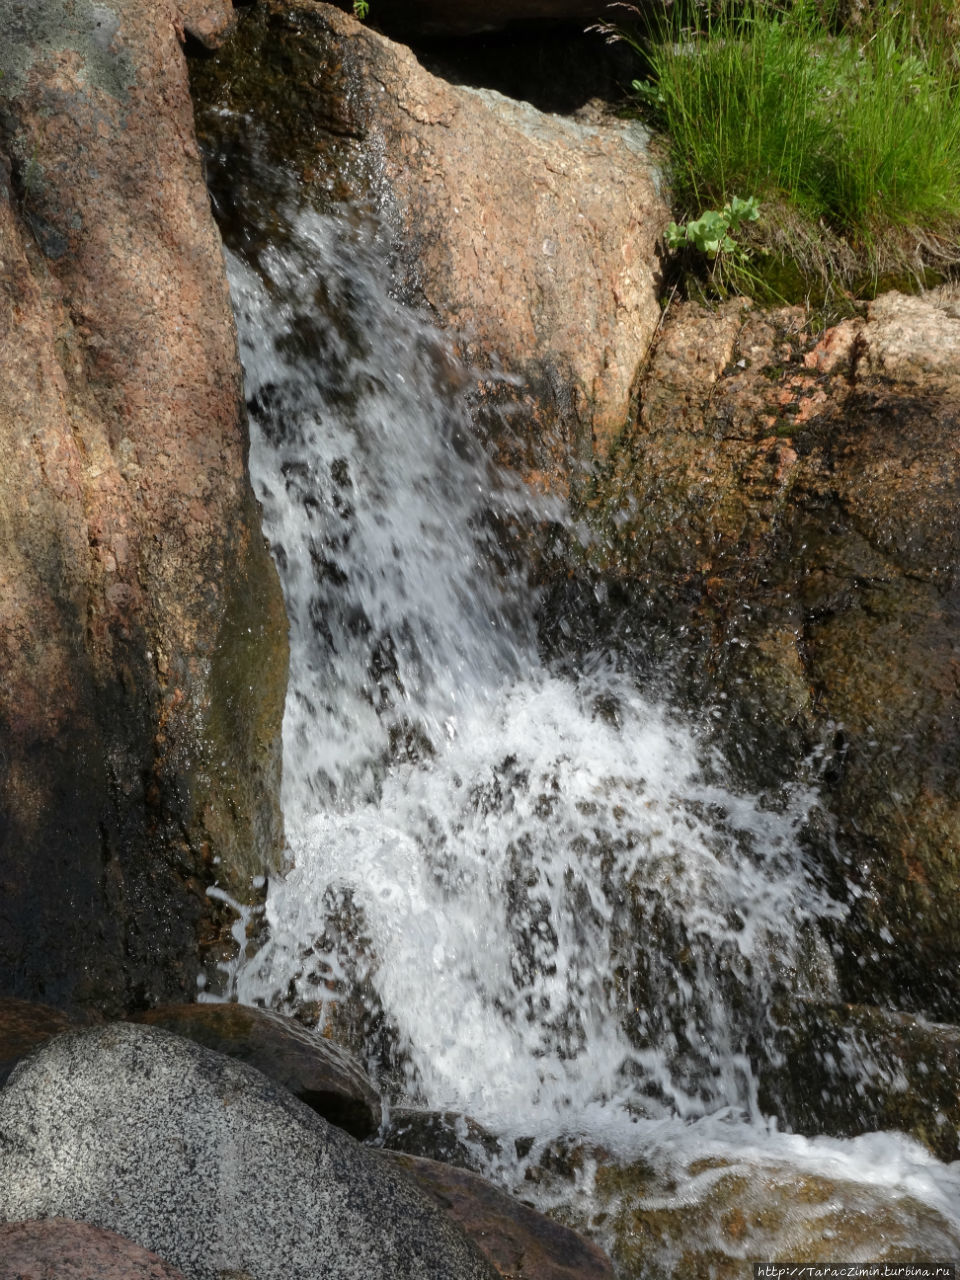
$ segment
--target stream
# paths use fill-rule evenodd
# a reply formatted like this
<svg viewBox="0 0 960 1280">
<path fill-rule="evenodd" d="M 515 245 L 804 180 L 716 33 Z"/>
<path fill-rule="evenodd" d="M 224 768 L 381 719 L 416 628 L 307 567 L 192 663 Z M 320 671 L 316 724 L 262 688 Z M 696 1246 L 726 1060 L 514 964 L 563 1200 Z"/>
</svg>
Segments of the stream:
<svg viewBox="0 0 960 1280">
<path fill-rule="evenodd" d="M 608 1166 L 643 1168 L 646 1202 L 659 1213 L 709 1204 L 722 1173 L 765 1171 L 776 1185 L 809 1177 L 854 1189 L 868 1219 L 908 1220 L 920 1204 L 960 1229 L 960 1172 L 896 1133 L 842 1139 L 784 1134 L 758 1103 L 758 1074 L 778 1057 L 770 1011 L 780 991 L 829 999 L 837 993 L 824 925 L 843 911 L 815 879 L 803 853 L 802 831 L 817 809 L 815 771 L 771 795 L 740 788 L 702 726 L 671 701 L 668 683 L 632 661 L 629 645 L 607 653 L 575 642 L 590 620 L 573 610 L 547 635 L 537 548 L 558 529 L 579 543 L 590 539 L 559 499 L 536 494 L 499 467 L 473 419 L 477 372 L 460 364 L 447 337 L 395 293 L 389 237 L 368 210 L 312 210 L 283 170 L 260 167 L 263 190 L 248 192 L 223 225 L 251 417 L 251 471 L 286 598 L 291 630 L 290 684 L 285 714 L 283 800 L 291 870 L 269 884 L 257 949 L 232 970 L 229 997 L 286 1010 L 326 1028 L 362 1057 L 392 1107 L 457 1113 L 460 1136 L 486 1174 L 611 1243 Z M 803 1248 L 793 1224 L 746 1238 L 743 1250 Z M 815 1236 L 845 1196 L 804 1209 Z M 684 1247 L 665 1235 L 659 1245 L 667 1272 Z M 952 1243 L 933 1225 L 922 1243 L 936 1253 Z"/>
</svg>

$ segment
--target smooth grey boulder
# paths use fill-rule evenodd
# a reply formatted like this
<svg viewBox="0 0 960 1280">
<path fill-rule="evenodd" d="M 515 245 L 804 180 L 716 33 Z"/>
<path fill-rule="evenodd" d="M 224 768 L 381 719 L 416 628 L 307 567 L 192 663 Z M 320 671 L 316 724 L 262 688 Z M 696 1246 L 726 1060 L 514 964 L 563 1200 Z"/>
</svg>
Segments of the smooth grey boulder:
<svg viewBox="0 0 960 1280">
<path fill-rule="evenodd" d="M 435 1206 L 398 1173 L 254 1069 L 158 1029 L 118 1024 L 59 1036 L 17 1068 L 0 1094 L 0 1222 L 57 1215 L 91 1223 L 125 1235 L 181 1269 L 189 1280 L 220 1280 L 225 1273 L 269 1280 L 492 1280 L 497 1274 Z"/>
<path fill-rule="evenodd" d="M 207 1003 L 188 1005 L 167 1005 L 130 1016 L 130 1021 L 161 1028 L 253 1066 L 299 1098 L 328 1121 L 359 1139 L 367 1138 L 377 1131 L 381 1118 L 381 1100 L 375 1086 L 358 1061 L 341 1046 L 293 1020 L 269 1010 L 238 1004 Z M 2 1053 L 2 1005 L 0 1001 L 0 1057 Z"/>
</svg>

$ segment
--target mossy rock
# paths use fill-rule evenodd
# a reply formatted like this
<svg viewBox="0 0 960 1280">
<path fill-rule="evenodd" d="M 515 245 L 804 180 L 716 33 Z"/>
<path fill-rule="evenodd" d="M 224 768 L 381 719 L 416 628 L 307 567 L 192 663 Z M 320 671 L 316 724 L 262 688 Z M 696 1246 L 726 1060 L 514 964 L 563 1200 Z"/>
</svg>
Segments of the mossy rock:
<svg viewBox="0 0 960 1280">
<path fill-rule="evenodd" d="M 275 568 L 259 528 L 259 515 L 250 496 L 243 539 L 245 544 L 224 586 L 225 607 L 210 665 L 208 706 L 203 733 L 204 752 L 190 776 L 192 809 L 217 858 L 218 881 L 234 896 L 248 902 L 252 880 L 266 870 L 279 870 L 283 839 L 283 819 L 280 807 L 281 743 L 277 728 L 283 717 L 289 662 L 288 622 Z"/>
</svg>

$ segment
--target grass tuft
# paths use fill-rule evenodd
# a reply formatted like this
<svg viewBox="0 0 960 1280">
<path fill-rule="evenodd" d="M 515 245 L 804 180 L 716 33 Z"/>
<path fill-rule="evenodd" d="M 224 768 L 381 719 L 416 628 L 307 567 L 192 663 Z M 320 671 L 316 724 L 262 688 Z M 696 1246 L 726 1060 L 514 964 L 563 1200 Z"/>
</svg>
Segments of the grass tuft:
<svg viewBox="0 0 960 1280">
<path fill-rule="evenodd" d="M 755 245 L 794 259 L 804 277 L 817 279 L 817 293 L 838 287 L 865 293 L 886 277 L 908 274 L 921 281 L 932 266 L 940 270 L 960 262 L 960 51 L 955 7 L 947 0 L 875 0 L 868 5 L 827 0 L 713 0 L 707 3 L 673 4 L 655 19 L 648 39 L 627 38 L 645 55 L 649 75 L 637 84 L 641 101 L 654 110 L 670 139 L 676 200 L 685 217 L 723 206 L 735 196 L 758 196 L 767 215 L 751 235 Z"/>
</svg>

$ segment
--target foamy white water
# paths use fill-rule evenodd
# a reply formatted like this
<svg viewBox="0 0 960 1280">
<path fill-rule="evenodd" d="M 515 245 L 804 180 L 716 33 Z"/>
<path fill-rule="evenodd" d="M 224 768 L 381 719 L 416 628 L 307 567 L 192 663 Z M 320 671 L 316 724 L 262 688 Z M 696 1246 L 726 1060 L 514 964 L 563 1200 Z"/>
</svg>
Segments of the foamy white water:
<svg viewBox="0 0 960 1280">
<path fill-rule="evenodd" d="M 561 520 L 565 513 L 496 470 L 476 436 L 469 409 L 470 370 L 459 367 L 442 335 L 391 297 L 386 249 L 372 224 L 290 208 L 284 246 L 228 261 L 253 419 L 251 467 L 284 586 L 291 626 L 291 680 L 284 726 L 284 804 L 292 872 L 269 887 L 266 944 L 235 976 L 240 999 L 288 1007 L 364 1002 L 357 1048 L 400 1099 L 467 1114 L 505 1138 L 534 1138 L 533 1155 L 558 1135 L 584 1136 L 629 1160 L 642 1154 L 669 1184 L 695 1159 L 777 1163 L 909 1192 L 960 1222 L 960 1176 L 896 1134 L 843 1141 L 782 1135 L 758 1113 L 752 1056 L 764 1051 L 769 1007 L 777 990 L 833 996 L 832 963 L 819 926 L 840 909 L 813 885 L 797 837 L 817 797 L 803 785 L 773 799 L 744 794 L 723 781 L 723 762 L 665 705 L 602 654 L 587 659 L 576 677 L 551 670 L 536 648 L 536 598 L 521 560 L 502 547 L 493 531 L 505 521 Z M 697 1198 L 703 1174 L 682 1192 Z"/>
</svg>

